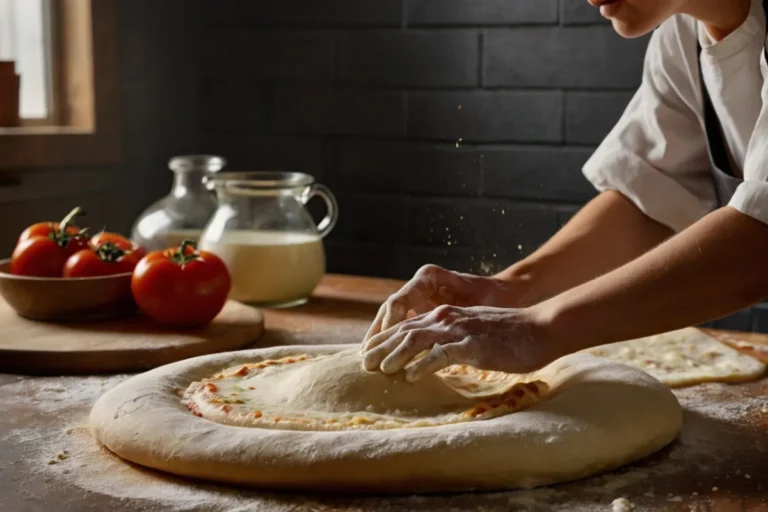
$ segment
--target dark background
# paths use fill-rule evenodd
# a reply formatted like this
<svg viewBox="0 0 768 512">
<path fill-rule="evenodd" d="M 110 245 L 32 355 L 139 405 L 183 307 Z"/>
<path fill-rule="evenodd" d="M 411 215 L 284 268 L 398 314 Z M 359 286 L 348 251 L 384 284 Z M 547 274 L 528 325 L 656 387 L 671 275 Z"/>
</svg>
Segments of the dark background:
<svg viewBox="0 0 768 512">
<path fill-rule="evenodd" d="M 0 173 L 0 244 L 7 255 L 19 231 L 31 222 L 59 217 L 77 202 L 112 229 L 126 232 L 146 205 L 168 192 L 171 174 L 164 165 L 171 155 L 192 152 L 213 152 L 227 157 L 233 170 L 293 169 L 309 173 L 334 190 L 340 202 L 340 222 L 326 243 L 330 271 L 407 279 L 423 263 L 432 262 L 457 270 L 485 274 L 501 269 L 533 251 L 595 194 L 580 172 L 581 166 L 620 115 L 639 82 L 647 38 L 625 41 L 583 0 L 120 0 L 120 53 L 123 138 L 122 164 L 112 167 L 26 170 Z M 768 309 L 758 307 L 716 323 L 720 327 L 768 331 Z"/>
</svg>

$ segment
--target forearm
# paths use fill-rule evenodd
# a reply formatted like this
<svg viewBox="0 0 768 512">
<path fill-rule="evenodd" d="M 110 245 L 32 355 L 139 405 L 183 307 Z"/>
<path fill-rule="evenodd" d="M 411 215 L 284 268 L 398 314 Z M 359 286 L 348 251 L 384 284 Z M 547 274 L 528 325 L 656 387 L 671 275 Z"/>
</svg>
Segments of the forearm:
<svg viewBox="0 0 768 512">
<path fill-rule="evenodd" d="M 712 213 L 688 229 L 622 267 L 563 293 L 532 308 L 540 322 L 543 338 L 558 344 L 563 354 L 592 346 L 645 336 L 697 324 L 727 315 L 755 303 L 768 296 L 768 226 L 727 206 Z"/>
<path fill-rule="evenodd" d="M 537 303 L 590 280 L 630 261 L 654 247 L 672 235 L 671 230 L 647 217 L 630 201 L 618 192 L 604 192 L 590 202 L 581 210 L 553 237 L 534 253 L 496 276 L 511 283 L 511 289 L 519 290 L 518 305 L 529 305 Z"/>
</svg>

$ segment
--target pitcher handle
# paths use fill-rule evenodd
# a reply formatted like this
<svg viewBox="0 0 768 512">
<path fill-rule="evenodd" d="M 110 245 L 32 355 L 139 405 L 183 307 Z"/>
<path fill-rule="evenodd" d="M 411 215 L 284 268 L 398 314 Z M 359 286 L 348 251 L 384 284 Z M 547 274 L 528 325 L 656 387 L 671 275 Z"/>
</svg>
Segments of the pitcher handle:
<svg viewBox="0 0 768 512">
<path fill-rule="evenodd" d="M 338 204 L 334 195 L 328 188 L 320 184 L 313 184 L 305 189 L 301 197 L 302 203 L 306 205 L 312 198 L 316 196 L 321 198 L 325 203 L 327 210 L 326 216 L 321 220 L 317 226 L 319 236 L 323 238 L 329 234 L 336 224 L 338 217 Z"/>
</svg>

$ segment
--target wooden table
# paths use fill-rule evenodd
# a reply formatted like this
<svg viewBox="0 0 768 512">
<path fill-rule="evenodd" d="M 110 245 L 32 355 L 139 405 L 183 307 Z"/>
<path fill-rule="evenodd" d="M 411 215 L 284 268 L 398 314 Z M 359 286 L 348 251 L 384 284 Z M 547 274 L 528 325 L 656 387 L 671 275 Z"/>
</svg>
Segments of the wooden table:
<svg viewBox="0 0 768 512">
<path fill-rule="evenodd" d="M 525 491 L 425 496 L 342 496 L 283 494 L 225 487 L 186 481 L 130 465 L 95 446 L 87 435 L 87 414 L 93 402 L 103 391 L 130 376 L 40 377 L 0 374 L 0 511 L 34 511 L 209 510 L 220 511 L 402 511 L 494 511 L 525 510 L 612 511 L 612 500 L 624 496 L 640 510 L 675 511 L 768 511 L 768 379 L 741 385 L 709 384 L 676 391 L 685 409 L 685 427 L 679 439 L 659 454 L 615 472 L 572 483 Z M 359 343 L 380 302 L 401 284 L 393 281 L 327 276 L 309 305 L 297 309 L 266 311 L 267 332 L 257 346 L 299 344 Z M 768 336 L 751 335 L 754 341 L 768 341 Z"/>
</svg>

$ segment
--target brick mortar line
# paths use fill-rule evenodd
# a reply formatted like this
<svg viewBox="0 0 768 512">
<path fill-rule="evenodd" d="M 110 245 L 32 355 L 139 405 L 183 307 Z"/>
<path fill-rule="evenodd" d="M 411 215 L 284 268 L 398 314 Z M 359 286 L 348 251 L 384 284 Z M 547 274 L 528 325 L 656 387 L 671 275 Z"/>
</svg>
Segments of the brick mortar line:
<svg viewBox="0 0 768 512">
<path fill-rule="evenodd" d="M 563 151 L 578 150 L 593 151 L 598 144 L 572 142 L 564 144 L 560 142 L 536 141 L 506 141 L 462 141 L 460 148 L 455 148 L 455 139 L 432 139 L 415 137 L 393 136 L 389 137 L 373 135 L 369 135 L 314 133 L 295 134 L 273 133 L 264 134 L 205 131 L 200 135 L 203 140 L 208 137 L 222 139 L 275 140 L 309 142 L 316 142 L 321 140 L 325 137 L 333 137 L 341 143 L 368 144 L 395 144 L 414 149 L 425 149 L 454 150 L 458 152 L 479 151 L 488 151 L 511 150 L 523 152 L 533 150 Z"/>
<path fill-rule="evenodd" d="M 563 91 L 569 93 L 604 94 L 634 94 L 638 87 L 561 87 L 549 85 L 535 86 L 483 85 L 481 89 L 478 85 L 445 86 L 423 85 L 390 85 L 336 78 L 328 80 L 320 79 L 315 81 L 302 79 L 273 79 L 261 77 L 244 75 L 230 77 L 219 75 L 214 76 L 203 73 L 200 79 L 214 87 L 219 86 L 251 84 L 255 87 L 271 86 L 283 89 L 332 89 L 340 93 L 395 92 L 439 93 L 444 92 L 484 92 L 493 93 L 508 92 L 512 93 L 547 92 Z M 483 71 L 482 64 L 479 71 Z"/>
<path fill-rule="evenodd" d="M 607 27 L 608 23 L 598 20 L 596 21 L 570 22 L 554 21 L 526 21 L 501 23 L 497 22 L 478 22 L 474 23 L 466 22 L 420 23 L 401 22 L 397 24 L 372 24 L 368 25 L 360 24 L 318 24 L 296 25 L 274 24 L 226 25 L 208 25 L 207 28 L 224 32 L 231 31 L 252 32 L 283 31 L 288 33 L 347 30 L 356 32 L 370 30 L 382 30 L 395 32 L 416 30 L 431 31 L 440 31 L 444 30 L 481 28 L 494 29 L 544 28 Z"/>
<path fill-rule="evenodd" d="M 336 185 L 333 192 L 343 201 L 351 198 L 357 200 L 376 200 L 397 203 L 408 206 L 426 204 L 431 205 L 440 205 L 456 207 L 478 207 L 478 202 L 491 207 L 504 208 L 521 207 L 529 211 L 539 211 L 556 213 L 559 209 L 580 208 L 585 203 L 581 202 L 568 202 L 549 200 L 526 200 L 507 198 L 495 196 L 459 196 L 433 195 L 397 192 L 398 193 L 371 192 L 363 191 Z"/>
</svg>

